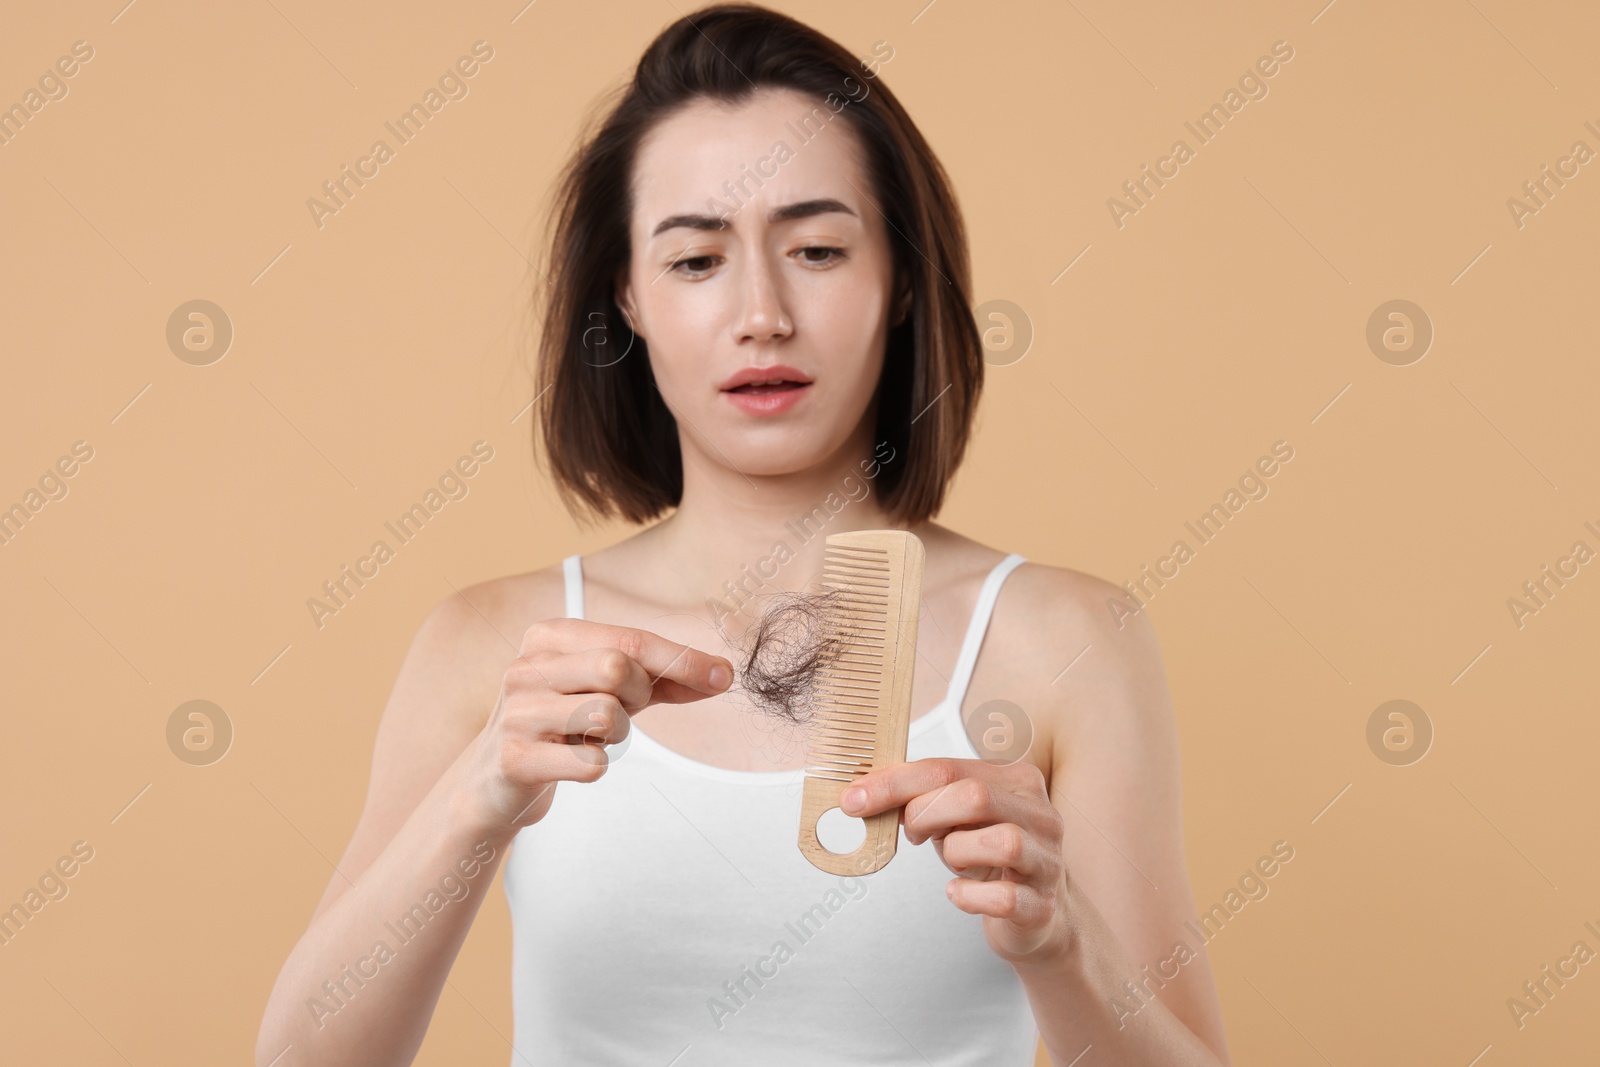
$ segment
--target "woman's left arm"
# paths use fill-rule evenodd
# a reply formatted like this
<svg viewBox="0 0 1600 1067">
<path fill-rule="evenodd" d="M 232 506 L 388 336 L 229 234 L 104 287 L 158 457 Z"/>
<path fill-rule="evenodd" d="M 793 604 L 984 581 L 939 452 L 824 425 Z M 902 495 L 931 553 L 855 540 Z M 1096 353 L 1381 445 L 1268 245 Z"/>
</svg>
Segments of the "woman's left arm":
<svg viewBox="0 0 1600 1067">
<path fill-rule="evenodd" d="M 1113 616 L 1107 598 L 1127 599 L 1111 583 L 1075 572 L 1039 567 L 1030 591 L 1017 599 L 1008 631 L 1033 635 L 1028 648 L 1003 657 L 1022 668 L 1007 683 L 1024 701 L 1035 730 L 1047 725 L 1052 751 L 1049 783 L 1030 761 L 932 758 L 875 771 L 860 780 L 866 802 L 843 810 L 857 816 L 904 805 L 903 824 L 910 843 L 931 841 L 955 876 L 946 887 L 954 907 L 981 916 L 987 942 L 1014 967 L 1024 985 L 1045 1044 L 1057 1065 L 1072 1064 L 1090 1046 L 1122 1065 L 1229 1067 L 1221 1012 L 1203 941 L 1188 924 L 1196 917 L 1183 849 L 1179 755 L 1173 709 L 1154 631 L 1144 613 Z"/>
</svg>

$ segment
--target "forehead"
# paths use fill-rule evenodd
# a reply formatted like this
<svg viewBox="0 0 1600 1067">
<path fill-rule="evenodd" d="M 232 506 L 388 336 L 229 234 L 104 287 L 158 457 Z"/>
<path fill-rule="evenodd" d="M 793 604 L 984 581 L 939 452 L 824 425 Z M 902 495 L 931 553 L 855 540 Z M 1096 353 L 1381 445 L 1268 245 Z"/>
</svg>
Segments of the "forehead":
<svg viewBox="0 0 1600 1067">
<path fill-rule="evenodd" d="M 648 233 L 659 219 L 675 213 L 706 212 L 709 200 L 733 209 L 743 203 L 784 204 L 803 199 L 833 197 L 855 208 L 859 219 L 872 210 L 863 199 L 868 189 L 862 165 L 859 139 L 846 120 L 820 99 L 786 89 L 760 89 L 742 103 L 732 105 L 702 98 L 693 101 L 656 125 L 641 143 L 633 174 L 634 227 Z"/>
</svg>

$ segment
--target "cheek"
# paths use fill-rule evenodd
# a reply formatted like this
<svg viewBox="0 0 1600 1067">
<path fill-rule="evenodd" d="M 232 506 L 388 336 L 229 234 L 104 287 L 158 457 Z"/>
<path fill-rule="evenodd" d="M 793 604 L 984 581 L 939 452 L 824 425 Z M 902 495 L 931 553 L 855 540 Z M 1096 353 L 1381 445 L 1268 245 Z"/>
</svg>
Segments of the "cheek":
<svg viewBox="0 0 1600 1067">
<path fill-rule="evenodd" d="M 815 294 L 806 321 L 810 323 L 817 353 L 822 355 L 836 376 L 857 386 L 874 384 L 881 366 L 883 344 L 887 334 L 887 305 L 879 294 L 862 284 L 849 284 Z"/>
<path fill-rule="evenodd" d="M 657 284 L 647 286 L 645 299 L 646 315 L 657 331 L 674 340 L 706 335 L 707 330 L 718 328 L 726 323 L 730 310 L 728 303 L 731 298 L 728 286 L 707 282 L 696 284 L 676 283 L 670 275 L 662 277 Z"/>
<path fill-rule="evenodd" d="M 884 363 L 884 337 L 882 331 L 874 331 L 869 328 L 858 328 L 859 332 L 847 341 L 852 347 L 841 347 L 841 385 L 846 383 L 852 397 L 858 399 L 861 406 L 865 406 L 871 398 L 881 379 Z"/>
<path fill-rule="evenodd" d="M 641 307 L 649 341 L 649 360 L 658 386 L 669 402 L 688 395 L 706 385 L 705 377 L 719 333 L 719 325 L 723 320 L 717 303 L 704 291 L 681 291 L 671 296 L 664 292 L 650 293 Z"/>
</svg>

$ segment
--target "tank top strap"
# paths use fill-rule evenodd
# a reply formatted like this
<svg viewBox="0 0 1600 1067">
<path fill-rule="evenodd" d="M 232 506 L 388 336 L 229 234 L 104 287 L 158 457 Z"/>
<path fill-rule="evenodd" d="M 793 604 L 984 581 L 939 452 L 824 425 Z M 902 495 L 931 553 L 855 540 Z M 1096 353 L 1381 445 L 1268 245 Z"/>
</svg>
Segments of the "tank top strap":
<svg viewBox="0 0 1600 1067">
<path fill-rule="evenodd" d="M 1003 583 L 1009 574 L 1027 559 L 1016 553 L 1010 553 L 991 570 L 983 585 L 952 674 L 945 701 L 958 719 L 984 638 Z"/>
<path fill-rule="evenodd" d="M 580 554 L 574 554 L 564 558 L 563 562 L 566 608 L 566 618 L 584 619 L 584 594 Z"/>
</svg>

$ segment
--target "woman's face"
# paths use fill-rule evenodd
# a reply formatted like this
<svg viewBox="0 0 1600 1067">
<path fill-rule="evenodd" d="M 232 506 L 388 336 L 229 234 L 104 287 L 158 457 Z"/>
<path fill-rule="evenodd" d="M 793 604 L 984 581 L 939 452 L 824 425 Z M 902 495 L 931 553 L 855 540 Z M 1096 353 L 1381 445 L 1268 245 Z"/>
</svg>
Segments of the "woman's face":
<svg viewBox="0 0 1600 1067">
<path fill-rule="evenodd" d="M 822 464 L 853 443 L 870 452 L 874 393 L 880 377 L 888 329 L 905 313 L 908 292 L 896 296 L 887 227 L 865 173 L 855 132 L 828 105 L 791 90 L 763 89 L 735 108 L 701 98 L 657 125 L 642 143 L 633 178 L 632 259 L 626 278 L 619 279 L 618 302 L 647 344 L 656 384 L 679 423 L 684 450 L 746 474 L 783 474 Z M 734 387 L 741 372 L 762 380 L 785 378 L 787 385 Z"/>
</svg>

